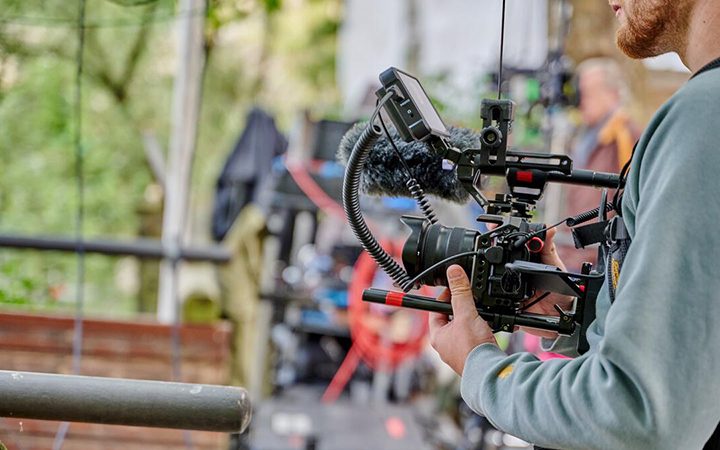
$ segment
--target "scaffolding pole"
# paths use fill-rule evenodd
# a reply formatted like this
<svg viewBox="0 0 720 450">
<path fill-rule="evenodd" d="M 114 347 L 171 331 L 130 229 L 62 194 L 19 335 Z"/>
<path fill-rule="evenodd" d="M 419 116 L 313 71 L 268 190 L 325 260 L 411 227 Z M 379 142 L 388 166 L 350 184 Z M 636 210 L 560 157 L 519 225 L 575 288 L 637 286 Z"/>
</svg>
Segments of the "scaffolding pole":
<svg viewBox="0 0 720 450">
<path fill-rule="evenodd" d="M 152 381 L 8 371 L 0 371 L 0 417 L 151 427 L 238 433 L 246 430 L 251 418 L 251 406 L 247 390 L 235 387 Z"/>
</svg>

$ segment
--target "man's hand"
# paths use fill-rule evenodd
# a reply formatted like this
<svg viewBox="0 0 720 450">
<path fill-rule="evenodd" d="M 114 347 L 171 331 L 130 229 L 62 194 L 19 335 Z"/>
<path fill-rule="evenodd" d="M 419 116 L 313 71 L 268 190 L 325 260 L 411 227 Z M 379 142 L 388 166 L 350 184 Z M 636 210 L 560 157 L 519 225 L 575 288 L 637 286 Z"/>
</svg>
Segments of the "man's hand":
<svg viewBox="0 0 720 450">
<path fill-rule="evenodd" d="M 430 324 L 430 341 L 432 346 L 439 354 L 442 360 L 452 368 L 457 374 L 462 375 L 465 361 L 469 353 L 477 346 L 486 343 L 497 344 L 491 329 L 483 319 L 478 315 L 475 305 L 469 280 L 463 269 L 458 265 L 451 265 L 447 271 L 449 290 L 445 290 L 438 300 L 451 301 L 453 312 L 453 319 L 449 320 L 448 316 L 440 313 L 431 313 L 429 318 Z"/>
<path fill-rule="evenodd" d="M 551 316 L 560 316 L 553 306 L 556 304 L 566 311 L 570 310 L 572 306 L 573 297 L 552 293 L 544 299 L 525 310 L 525 312 Z M 547 230 L 545 244 L 540 254 L 542 263 L 559 267 L 562 271 L 566 271 L 566 267 L 558 255 L 555 244 L 553 239 L 556 233 L 556 229 Z M 540 337 L 551 338 L 556 338 L 558 333 L 551 331 L 520 327 L 523 331 Z M 526 301 L 525 304 L 530 304 L 544 292 L 539 292 L 532 298 Z"/>
</svg>

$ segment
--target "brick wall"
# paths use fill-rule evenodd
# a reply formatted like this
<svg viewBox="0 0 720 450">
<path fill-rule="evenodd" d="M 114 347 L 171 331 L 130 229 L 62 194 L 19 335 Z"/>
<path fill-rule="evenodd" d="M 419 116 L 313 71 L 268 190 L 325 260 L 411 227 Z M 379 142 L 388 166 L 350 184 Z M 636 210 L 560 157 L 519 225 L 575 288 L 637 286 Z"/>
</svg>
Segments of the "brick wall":
<svg viewBox="0 0 720 450">
<path fill-rule="evenodd" d="M 85 320 L 81 375 L 129 378 L 172 381 L 172 327 L 149 322 L 129 322 Z M 73 319 L 69 317 L 55 317 L 35 315 L 0 313 L 0 370 L 11 370 L 68 374 L 72 372 L 72 353 Z M 69 429 L 63 450 L 119 449 L 128 450 L 153 450 L 186 448 L 186 439 L 191 440 L 193 449 L 227 449 L 227 435 L 217 433 L 72 423 Z M 180 333 L 181 345 L 181 379 L 176 381 L 209 384 L 227 384 L 230 356 L 230 327 L 225 322 L 210 326 L 183 326 Z M 55 422 L 0 418 L 0 440 L 11 450 L 51 449 L 59 423 Z"/>
</svg>

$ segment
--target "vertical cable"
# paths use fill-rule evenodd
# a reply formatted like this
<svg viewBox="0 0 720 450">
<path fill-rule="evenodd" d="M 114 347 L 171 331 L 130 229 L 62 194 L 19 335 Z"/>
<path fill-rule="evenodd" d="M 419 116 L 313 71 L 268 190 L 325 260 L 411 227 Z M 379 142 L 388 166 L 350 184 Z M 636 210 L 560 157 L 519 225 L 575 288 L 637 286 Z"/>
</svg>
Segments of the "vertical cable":
<svg viewBox="0 0 720 450">
<path fill-rule="evenodd" d="M 78 43 L 76 53 L 75 93 L 74 104 L 74 116 L 75 124 L 73 137 L 75 152 L 75 168 L 77 205 L 75 227 L 77 266 L 76 291 L 76 302 L 72 351 L 72 367 L 74 375 L 80 373 L 82 357 L 83 323 L 85 271 L 85 253 L 83 244 L 85 213 L 85 206 L 84 153 L 82 135 L 82 81 L 84 57 L 86 0 L 80 0 L 78 6 Z M 52 449 L 58 450 L 62 448 L 69 426 L 69 422 L 63 422 L 59 427 L 56 434 Z"/>
<path fill-rule="evenodd" d="M 76 123 L 74 137 L 77 206 L 76 217 L 77 264 L 76 295 L 76 312 L 73 348 L 73 373 L 79 374 L 82 357 L 83 316 L 84 302 L 85 260 L 85 252 L 83 244 L 84 238 L 85 202 L 84 153 L 82 134 L 82 84 L 85 38 L 85 22 L 86 0 L 80 0 L 78 34 L 79 42 L 77 50 L 77 66 L 75 84 L 75 109 L 74 114 Z"/>
<path fill-rule="evenodd" d="M 171 263 L 172 267 L 171 296 L 173 300 L 174 315 L 174 319 L 171 330 L 171 362 L 172 380 L 175 382 L 182 382 L 182 352 L 181 329 L 182 325 L 181 320 L 181 305 L 179 293 L 179 258 L 174 257 Z M 184 445 L 186 450 L 194 450 L 194 445 L 192 435 L 189 430 L 183 430 L 182 433 Z"/>
<path fill-rule="evenodd" d="M 502 0 L 502 12 L 501 25 L 500 48 L 499 60 L 498 79 L 498 100 L 502 99 L 501 98 L 503 75 L 503 63 L 504 47 L 505 25 L 506 0 Z"/>
<path fill-rule="evenodd" d="M 400 162 L 408 174 L 408 178 L 406 185 L 410 194 L 416 201 L 420 209 L 428 220 L 433 224 L 437 223 L 437 218 L 433 209 L 429 201 L 425 196 L 424 192 L 412 173 L 412 172 L 394 141 L 387 128 L 383 119 L 382 114 L 378 114 L 377 116 L 381 124 L 382 129 L 388 142 L 389 142 Z"/>
</svg>

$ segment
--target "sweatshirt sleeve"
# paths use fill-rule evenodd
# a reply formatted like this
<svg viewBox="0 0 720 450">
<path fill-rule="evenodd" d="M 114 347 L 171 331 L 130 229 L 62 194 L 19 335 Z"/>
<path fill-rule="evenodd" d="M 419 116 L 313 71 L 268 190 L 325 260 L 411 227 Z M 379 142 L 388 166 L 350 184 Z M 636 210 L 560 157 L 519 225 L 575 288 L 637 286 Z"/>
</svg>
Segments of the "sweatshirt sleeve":
<svg viewBox="0 0 720 450">
<path fill-rule="evenodd" d="M 493 345 L 484 344 L 473 350 L 467 359 L 461 383 L 462 396 L 472 409 L 485 416 L 498 428 L 540 446 L 562 449 L 701 449 L 720 420 L 720 332 L 720 219 L 720 126 L 708 124 L 720 115 L 720 97 L 698 87 L 665 108 L 664 115 L 641 141 L 643 152 L 631 172 L 628 200 L 635 210 L 633 240 L 621 273 L 616 299 L 604 320 L 604 335 L 590 352 L 573 360 L 553 360 L 541 362 L 527 352 L 508 356 Z"/>
</svg>

